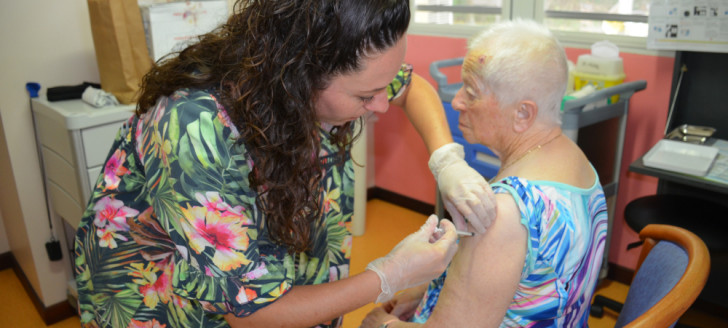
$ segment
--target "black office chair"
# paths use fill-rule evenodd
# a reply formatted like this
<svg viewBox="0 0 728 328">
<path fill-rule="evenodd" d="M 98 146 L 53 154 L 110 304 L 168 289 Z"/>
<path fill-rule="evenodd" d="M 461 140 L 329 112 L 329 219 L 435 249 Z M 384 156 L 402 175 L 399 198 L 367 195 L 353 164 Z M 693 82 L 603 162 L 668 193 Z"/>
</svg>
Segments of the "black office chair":
<svg viewBox="0 0 728 328">
<path fill-rule="evenodd" d="M 687 195 L 667 194 L 654 194 L 633 200 L 625 207 L 624 217 L 627 224 L 634 232 L 639 232 L 649 224 L 664 224 L 678 226 L 694 233 L 702 239 L 711 252 L 728 252 L 728 239 L 725 234 L 728 230 L 728 206 L 706 199 Z"/>
<path fill-rule="evenodd" d="M 674 327 L 679 319 L 691 306 L 705 286 L 710 268 L 710 255 L 704 242 L 695 234 L 676 226 L 651 224 L 641 230 L 640 237 L 644 242 L 637 266 L 636 272 L 623 305 L 596 295 L 591 314 L 600 318 L 604 306 L 619 312 L 615 327 Z"/>
</svg>

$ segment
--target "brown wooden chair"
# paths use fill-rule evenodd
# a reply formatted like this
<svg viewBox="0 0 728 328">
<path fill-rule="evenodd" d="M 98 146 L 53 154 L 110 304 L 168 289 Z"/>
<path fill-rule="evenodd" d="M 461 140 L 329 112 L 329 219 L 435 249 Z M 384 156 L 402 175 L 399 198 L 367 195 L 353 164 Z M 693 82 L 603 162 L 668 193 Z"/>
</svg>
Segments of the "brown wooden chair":
<svg viewBox="0 0 728 328">
<path fill-rule="evenodd" d="M 615 327 L 647 327 L 651 328 L 662 327 L 673 327 L 681 317 L 695 301 L 705 285 L 710 271 L 710 255 L 704 242 L 695 234 L 685 229 L 669 225 L 649 224 L 640 233 L 640 238 L 644 241 L 633 280 L 623 306 L 614 308 L 614 301 L 603 303 L 606 306 L 620 312 Z M 602 302 L 595 301 L 595 305 Z"/>
</svg>

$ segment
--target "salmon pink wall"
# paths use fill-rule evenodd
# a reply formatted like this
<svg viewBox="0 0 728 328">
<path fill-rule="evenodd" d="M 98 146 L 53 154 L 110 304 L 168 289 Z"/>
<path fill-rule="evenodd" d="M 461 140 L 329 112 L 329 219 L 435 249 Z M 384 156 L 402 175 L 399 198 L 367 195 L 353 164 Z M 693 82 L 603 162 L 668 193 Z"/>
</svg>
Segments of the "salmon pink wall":
<svg viewBox="0 0 728 328">
<path fill-rule="evenodd" d="M 616 206 L 609 257 L 609 261 L 623 267 L 633 269 L 636 264 L 639 248 L 626 251 L 626 245 L 638 239 L 637 234 L 631 231 L 624 222 L 623 214 L 626 204 L 633 199 L 654 193 L 656 189 L 657 179 L 627 171 L 629 164 L 642 155 L 662 137 L 668 110 L 674 58 L 621 53 L 623 60 L 626 77 L 625 81 L 647 80 L 647 88 L 635 94 L 631 99 Z M 423 202 L 435 204 L 435 182 L 427 166 L 428 154 L 423 142 L 401 109 L 393 107 L 386 113 L 380 115 L 374 127 L 375 181 L 376 186 Z M 462 38 L 453 38 L 409 35 L 406 62 L 413 64 L 415 72 L 424 77 L 436 86 L 429 74 L 429 64 L 434 61 L 463 56 L 466 51 L 467 40 Z M 566 48 L 567 56 L 571 61 L 576 62 L 579 55 L 590 52 L 588 49 Z M 459 79 L 459 71 L 445 72 L 455 80 Z"/>
</svg>

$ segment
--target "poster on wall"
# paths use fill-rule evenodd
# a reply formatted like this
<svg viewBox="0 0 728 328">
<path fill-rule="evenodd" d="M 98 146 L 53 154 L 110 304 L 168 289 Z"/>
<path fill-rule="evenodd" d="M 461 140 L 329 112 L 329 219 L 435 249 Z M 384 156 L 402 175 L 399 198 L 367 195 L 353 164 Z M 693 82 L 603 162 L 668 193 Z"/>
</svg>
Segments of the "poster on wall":
<svg viewBox="0 0 728 328">
<path fill-rule="evenodd" d="M 728 52 L 728 1 L 724 0 L 652 0 L 648 18 L 648 28 L 647 49 L 716 52 Z"/>
<path fill-rule="evenodd" d="M 149 51 L 150 55 L 155 62 L 170 53 L 182 50 L 189 44 L 197 40 L 198 35 L 210 32 L 221 24 L 225 22 L 228 16 L 228 0 L 188 1 L 172 1 L 159 3 L 149 0 L 145 0 L 146 5 L 140 7 Z"/>
</svg>

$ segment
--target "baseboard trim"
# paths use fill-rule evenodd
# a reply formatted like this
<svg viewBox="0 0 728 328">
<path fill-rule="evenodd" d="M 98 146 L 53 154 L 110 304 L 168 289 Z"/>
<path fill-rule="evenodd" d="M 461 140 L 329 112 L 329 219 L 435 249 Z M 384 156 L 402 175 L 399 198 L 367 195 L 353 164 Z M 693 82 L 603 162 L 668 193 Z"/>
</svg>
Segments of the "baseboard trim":
<svg viewBox="0 0 728 328">
<path fill-rule="evenodd" d="M 609 261 L 608 266 L 607 279 L 621 283 L 626 285 L 630 285 L 634 274 L 634 270 L 620 266 Z"/>
<path fill-rule="evenodd" d="M 0 269 L 13 269 L 20 282 L 40 316 L 47 326 L 58 322 L 76 315 L 75 309 L 66 301 L 65 301 L 46 307 L 45 306 L 38 295 L 33 288 L 24 272 L 22 270 L 19 264 L 11 252 L 0 254 Z"/>
<path fill-rule="evenodd" d="M 0 254 L 0 270 L 3 270 L 12 268 L 13 266 L 14 257 L 13 257 L 12 253 L 8 252 L 7 252 Z"/>
<path fill-rule="evenodd" d="M 372 187 L 367 190 L 367 200 L 375 199 L 379 199 L 393 204 L 425 215 L 429 215 L 435 213 L 435 206 L 431 204 L 381 188 L 377 187 Z"/>
</svg>

